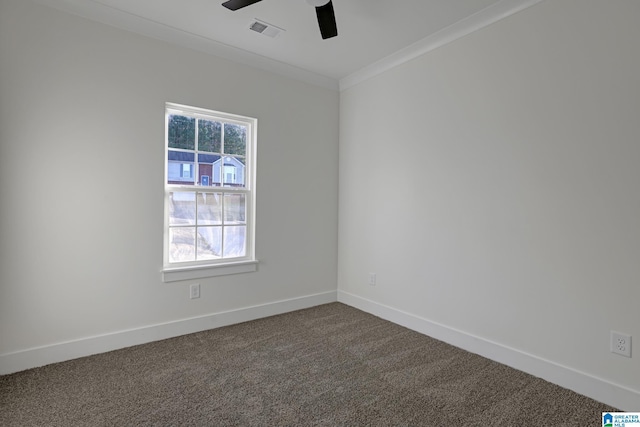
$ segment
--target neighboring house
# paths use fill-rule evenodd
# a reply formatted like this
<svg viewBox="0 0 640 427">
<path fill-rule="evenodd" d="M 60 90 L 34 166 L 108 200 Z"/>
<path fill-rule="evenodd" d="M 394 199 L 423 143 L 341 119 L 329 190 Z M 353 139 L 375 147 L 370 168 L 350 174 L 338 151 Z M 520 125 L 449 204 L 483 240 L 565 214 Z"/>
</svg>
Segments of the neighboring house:
<svg viewBox="0 0 640 427">
<path fill-rule="evenodd" d="M 234 157 L 198 153 L 198 168 L 196 184 L 202 185 L 217 186 L 225 185 L 230 186 L 244 186 L 245 180 L 245 165 L 238 159 Z M 169 150 L 168 157 L 168 184 L 185 184 L 194 183 L 194 178 L 196 171 L 194 160 L 196 153 L 179 151 Z"/>
</svg>

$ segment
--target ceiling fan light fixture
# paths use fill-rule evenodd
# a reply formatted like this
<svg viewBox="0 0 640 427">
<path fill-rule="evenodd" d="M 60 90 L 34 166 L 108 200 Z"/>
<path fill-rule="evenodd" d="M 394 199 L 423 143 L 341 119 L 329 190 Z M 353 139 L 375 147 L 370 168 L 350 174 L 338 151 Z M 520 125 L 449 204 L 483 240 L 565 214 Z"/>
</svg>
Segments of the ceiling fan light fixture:
<svg viewBox="0 0 640 427">
<path fill-rule="evenodd" d="M 306 0 L 309 5 L 316 7 L 320 7 L 326 5 L 331 0 Z"/>
</svg>

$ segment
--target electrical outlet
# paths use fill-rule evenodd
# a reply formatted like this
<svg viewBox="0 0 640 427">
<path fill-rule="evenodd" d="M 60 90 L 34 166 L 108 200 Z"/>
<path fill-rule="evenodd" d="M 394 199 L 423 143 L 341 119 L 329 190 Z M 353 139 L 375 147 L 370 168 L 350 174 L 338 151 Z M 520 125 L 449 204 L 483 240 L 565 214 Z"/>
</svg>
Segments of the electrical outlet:
<svg viewBox="0 0 640 427">
<path fill-rule="evenodd" d="M 195 299 L 200 298 L 200 285 L 198 284 L 191 284 L 190 287 L 190 299 Z"/>
<path fill-rule="evenodd" d="M 374 286 L 376 285 L 376 273 L 369 273 L 369 285 Z"/>
<path fill-rule="evenodd" d="M 611 352 L 627 357 L 631 358 L 631 336 L 620 332 L 611 331 Z"/>
</svg>

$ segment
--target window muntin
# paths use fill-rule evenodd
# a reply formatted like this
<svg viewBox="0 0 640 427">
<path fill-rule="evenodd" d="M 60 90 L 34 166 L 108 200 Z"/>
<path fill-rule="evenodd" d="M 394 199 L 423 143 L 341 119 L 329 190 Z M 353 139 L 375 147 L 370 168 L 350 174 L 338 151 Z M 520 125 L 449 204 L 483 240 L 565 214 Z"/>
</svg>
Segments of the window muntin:
<svg viewBox="0 0 640 427">
<path fill-rule="evenodd" d="M 255 196 L 253 187 L 256 119 L 237 116 L 173 104 L 166 104 L 166 118 L 165 231 L 164 268 L 191 266 L 207 266 L 224 265 L 230 262 L 254 260 L 254 206 Z"/>
</svg>

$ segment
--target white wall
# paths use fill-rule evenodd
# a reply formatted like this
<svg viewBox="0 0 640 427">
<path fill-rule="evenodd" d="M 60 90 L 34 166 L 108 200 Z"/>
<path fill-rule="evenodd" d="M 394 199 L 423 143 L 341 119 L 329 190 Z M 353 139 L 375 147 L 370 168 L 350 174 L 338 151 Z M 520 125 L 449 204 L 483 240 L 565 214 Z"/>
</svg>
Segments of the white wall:
<svg viewBox="0 0 640 427">
<path fill-rule="evenodd" d="M 609 353 L 609 330 L 628 332 L 640 343 L 640 108 L 639 1 L 556 0 L 546 1 L 342 92 L 340 108 L 339 298 L 379 314 L 419 324 L 443 338 L 482 353 L 493 353 L 508 363 L 550 377 L 560 383 L 631 410 L 640 408 L 640 357 L 625 358 Z M 369 272 L 377 272 L 377 286 L 367 285 Z"/>
<path fill-rule="evenodd" d="M 114 347 L 213 326 L 217 318 L 206 316 L 275 303 L 273 310 L 252 311 L 249 317 L 335 299 L 336 287 L 338 128 L 339 93 L 105 26 L 22 0 L 0 0 L 0 366 L 0 373 Z M 164 102 L 168 101 L 258 118 L 257 258 L 261 261 L 258 272 L 180 283 L 161 283 L 163 215 Z M 107 334 L 92 350 L 75 341 Z M 201 299 L 188 299 L 188 284 L 201 283 Z M 187 319 L 194 320 L 184 328 L 172 323 Z M 146 331 L 148 325 L 169 324 Z"/>
</svg>

